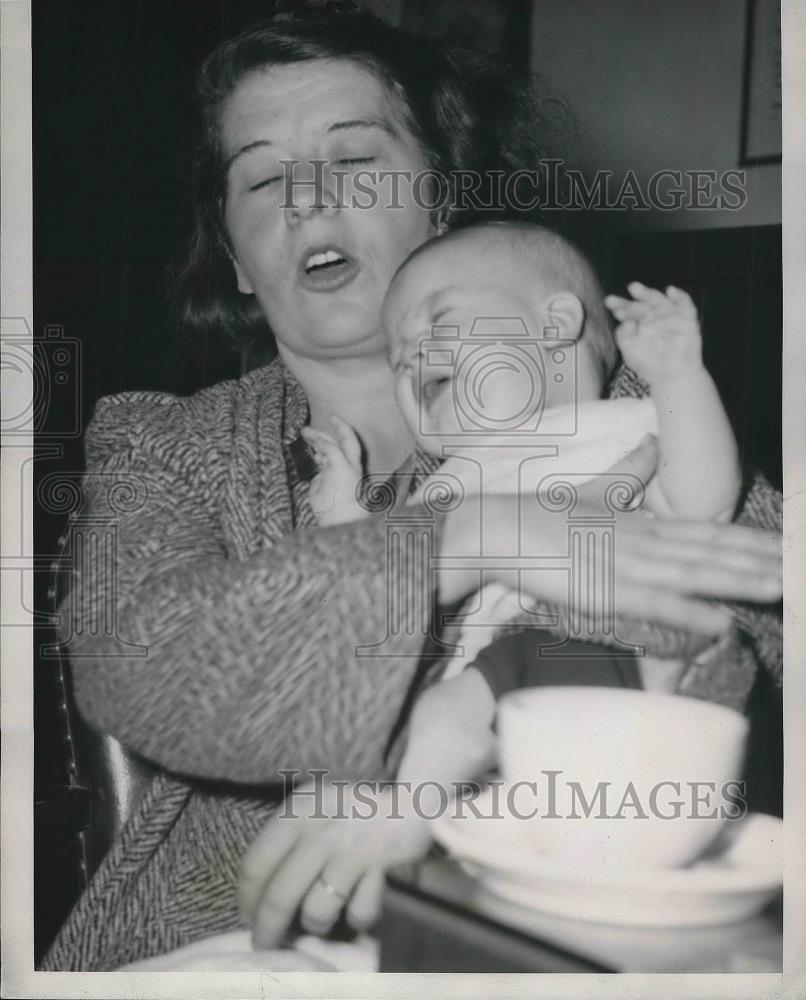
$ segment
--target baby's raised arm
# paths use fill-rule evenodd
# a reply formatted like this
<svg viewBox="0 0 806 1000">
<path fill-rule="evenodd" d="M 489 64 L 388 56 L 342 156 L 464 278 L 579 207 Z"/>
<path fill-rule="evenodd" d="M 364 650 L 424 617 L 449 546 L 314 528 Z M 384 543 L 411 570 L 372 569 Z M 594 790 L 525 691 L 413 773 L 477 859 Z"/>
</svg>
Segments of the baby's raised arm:
<svg viewBox="0 0 806 1000">
<path fill-rule="evenodd" d="M 654 495 L 660 512 L 700 520 L 730 521 L 740 492 L 741 477 L 736 442 L 717 389 L 702 360 L 701 334 L 695 305 L 685 292 L 671 286 L 663 293 L 634 281 L 628 287 L 632 300 L 610 295 L 604 301 L 619 323 L 616 339 L 624 360 L 650 387 L 657 411 L 659 430 L 659 460 L 657 476 L 649 488 L 650 504 Z"/>
</svg>

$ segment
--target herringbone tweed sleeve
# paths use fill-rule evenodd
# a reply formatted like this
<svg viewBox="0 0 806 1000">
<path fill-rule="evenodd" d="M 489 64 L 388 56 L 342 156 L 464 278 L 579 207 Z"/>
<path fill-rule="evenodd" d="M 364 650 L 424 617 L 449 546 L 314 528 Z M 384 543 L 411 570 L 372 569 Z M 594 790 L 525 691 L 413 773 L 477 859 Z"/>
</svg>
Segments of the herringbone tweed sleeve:
<svg viewBox="0 0 806 1000">
<path fill-rule="evenodd" d="M 78 550 L 71 598 L 63 610 L 78 706 L 88 722 L 169 771 L 193 777 L 263 783 L 277 779 L 280 769 L 328 768 L 335 776 L 368 777 L 383 773 L 382 752 L 416 667 L 423 634 L 398 628 L 375 657 L 356 656 L 356 647 L 384 642 L 388 629 L 388 594 L 430 594 L 426 562 L 403 552 L 397 560 L 388 560 L 388 529 L 383 516 L 325 529 L 299 521 L 301 483 L 291 487 L 282 441 L 293 407 L 288 382 L 273 367 L 186 399 L 151 393 L 128 394 L 102 401 L 86 436 L 85 504 L 76 523 L 97 527 L 73 532 Z M 436 525 L 423 529 L 422 545 L 432 545 Z M 108 540 L 99 547 L 98 532 Z"/>
</svg>

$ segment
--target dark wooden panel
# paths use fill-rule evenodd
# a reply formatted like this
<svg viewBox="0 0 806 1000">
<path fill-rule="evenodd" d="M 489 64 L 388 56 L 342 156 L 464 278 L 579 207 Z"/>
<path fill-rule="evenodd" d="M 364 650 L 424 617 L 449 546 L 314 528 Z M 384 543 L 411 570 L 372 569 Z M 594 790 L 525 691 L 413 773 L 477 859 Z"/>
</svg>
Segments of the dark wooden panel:
<svg viewBox="0 0 806 1000">
<path fill-rule="evenodd" d="M 600 227 L 589 218 L 574 235 L 595 260 L 606 290 L 623 293 L 627 281 L 638 280 L 657 288 L 675 284 L 687 290 L 697 303 L 702 319 L 705 361 L 717 383 L 734 427 L 746 466 L 759 468 L 779 487 L 781 483 L 782 302 L 781 226 L 733 228 L 626 235 L 609 230 L 606 217 Z"/>
</svg>

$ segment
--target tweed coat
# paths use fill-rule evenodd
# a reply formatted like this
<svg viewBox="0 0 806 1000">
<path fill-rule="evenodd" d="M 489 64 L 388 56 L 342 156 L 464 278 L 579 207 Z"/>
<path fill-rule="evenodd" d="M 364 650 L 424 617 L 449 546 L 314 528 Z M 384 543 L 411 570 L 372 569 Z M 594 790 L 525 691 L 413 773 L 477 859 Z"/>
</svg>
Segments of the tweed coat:
<svg viewBox="0 0 806 1000">
<path fill-rule="evenodd" d="M 426 518 L 408 528 L 416 544 L 398 547 L 399 559 L 390 559 L 390 520 L 380 514 L 352 524 L 318 528 L 291 450 L 309 414 L 303 389 L 278 360 L 266 367 L 185 398 L 145 391 L 101 399 L 85 436 L 84 516 L 114 527 L 113 557 L 101 560 L 88 550 L 77 566 L 65 612 L 76 700 L 86 720 L 158 766 L 156 776 L 47 954 L 42 968 L 53 970 L 108 970 L 238 926 L 235 893 L 239 860 L 280 800 L 280 771 L 322 768 L 339 777 L 390 777 L 396 754 L 384 754 L 411 690 L 423 644 L 422 630 L 393 626 L 383 594 L 433 592 L 425 555 L 438 543 L 440 521 Z M 737 606 L 736 619 L 759 660 L 780 679 L 781 622 L 774 610 Z M 780 496 L 760 479 L 746 496 L 741 519 L 780 530 Z M 661 656 L 678 652 L 685 636 L 635 624 L 640 639 Z M 612 395 L 643 395 L 647 388 L 623 368 L 610 391 Z M 419 454 L 413 463 L 414 484 L 435 467 Z M 694 694 L 724 701 L 723 680 Z M 87 627 L 105 614 L 113 616 L 112 628 Z M 738 680 L 748 690 L 752 675 Z"/>
</svg>

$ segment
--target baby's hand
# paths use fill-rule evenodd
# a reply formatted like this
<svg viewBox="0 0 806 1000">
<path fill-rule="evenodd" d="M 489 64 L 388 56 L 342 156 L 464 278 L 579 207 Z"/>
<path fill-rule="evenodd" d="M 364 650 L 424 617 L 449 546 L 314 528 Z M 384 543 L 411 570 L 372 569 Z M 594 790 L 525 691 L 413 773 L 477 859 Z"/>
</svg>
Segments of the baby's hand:
<svg viewBox="0 0 806 1000">
<path fill-rule="evenodd" d="M 362 476 L 361 443 L 348 423 L 333 415 L 331 421 L 335 436 L 309 427 L 302 428 L 301 434 L 312 450 L 319 470 L 310 483 L 309 498 L 318 523 L 325 526 L 350 522 L 365 517 L 367 512 L 363 509 L 356 498 L 356 488 Z"/>
<path fill-rule="evenodd" d="M 615 336 L 625 363 L 652 387 L 668 378 L 680 376 L 702 366 L 700 329 L 696 307 L 687 293 L 670 285 L 665 293 L 649 288 L 638 282 L 632 282 L 628 287 L 632 300 L 610 295 L 603 301 L 619 323 Z"/>
</svg>

